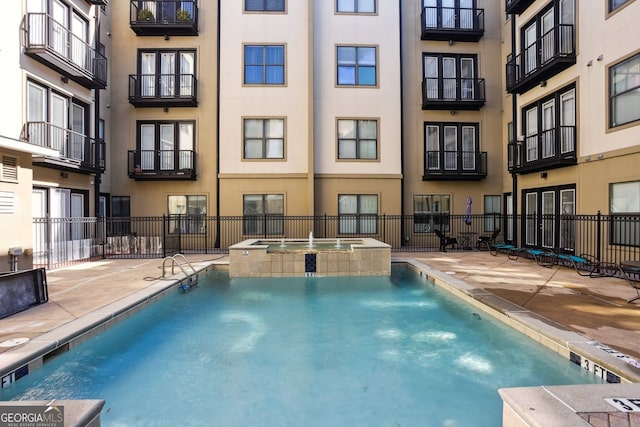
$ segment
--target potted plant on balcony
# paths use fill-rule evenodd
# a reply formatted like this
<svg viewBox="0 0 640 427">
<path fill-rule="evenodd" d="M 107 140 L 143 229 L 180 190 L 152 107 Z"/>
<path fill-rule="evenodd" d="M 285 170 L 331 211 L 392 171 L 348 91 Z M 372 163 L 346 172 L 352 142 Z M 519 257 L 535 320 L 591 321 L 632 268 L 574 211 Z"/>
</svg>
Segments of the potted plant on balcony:
<svg viewBox="0 0 640 427">
<path fill-rule="evenodd" d="M 138 15 L 137 17 L 138 21 L 153 21 L 154 19 L 154 14 L 148 9 L 142 9 L 138 11 Z"/>
<path fill-rule="evenodd" d="M 178 21 L 190 21 L 192 20 L 190 12 L 186 10 L 180 9 L 179 8 L 176 12 L 176 17 Z"/>
<path fill-rule="evenodd" d="M 136 165 L 134 169 L 134 173 L 136 174 L 140 174 L 142 171 L 141 167 L 140 165 Z"/>
</svg>

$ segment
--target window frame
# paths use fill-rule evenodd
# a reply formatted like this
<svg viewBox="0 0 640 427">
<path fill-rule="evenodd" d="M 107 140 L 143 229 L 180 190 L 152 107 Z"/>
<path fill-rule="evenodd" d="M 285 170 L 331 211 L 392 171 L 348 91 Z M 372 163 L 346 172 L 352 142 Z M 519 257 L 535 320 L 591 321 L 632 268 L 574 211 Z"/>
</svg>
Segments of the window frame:
<svg viewBox="0 0 640 427">
<path fill-rule="evenodd" d="M 136 168 L 140 167 L 142 171 L 153 172 L 175 172 L 183 170 L 191 170 L 195 167 L 196 137 L 196 124 L 195 120 L 138 120 L 136 123 L 136 150 L 139 154 L 139 164 L 135 164 Z M 162 150 L 162 127 L 168 125 L 173 125 L 173 150 Z M 153 145 L 153 150 L 143 149 L 143 139 L 142 130 L 143 126 L 153 126 Z M 191 141 L 186 143 L 191 145 L 190 149 L 182 149 L 182 145 L 180 129 L 182 125 L 191 125 Z M 153 157 L 149 159 L 143 155 L 143 151 L 154 151 Z M 194 157 L 181 155 L 182 150 L 192 152 Z M 170 156 L 163 156 L 163 152 L 169 151 L 174 153 Z M 172 162 L 173 168 L 166 167 L 168 161 Z"/>
<path fill-rule="evenodd" d="M 207 224 L 206 220 L 208 199 L 206 195 L 202 194 L 169 194 L 167 197 L 168 234 L 175 235 L 187 234 L 191 235 L 198 234 L 206 234 Z M 183 206 L 186 212 L 172 212 L 172 208 Z M 178 205 L 178 198 L 184 198 L 184 205 Z M 200 209 L 200 213 L 189 212 L 190 209 Z"/>
<path fill-rule="evenodd" d="M 136 67 L 140 94 L 141 98 L 182 98 L 195 96 L 195 86 L 197 65 L 197 50 L 189 48 L 184 49 L 174 48 L 161 49 L 145 48 L 141 48 L 137 50 L 137 63 Z M 170 53 L 174 55 L 173 73 L 165 75 L 162 71 L 162 54 Z M 142 59 L 144 54 L 154 54 L 154 74 L 146 74 L 143 69 L 143 63 Z M 181 71 L 183 58 L 182 54 L 191 54 L 193 58 L 192 70 L 192 74 L 183 74 Z M 162 86 L 170 86 L 166 83 L 165 76 L 171 84 L 172 88 L 172 93 L 168 94 L 163 93 Z M 153 76 L 152 87 L 149 88 L 144 82 L 144 76 Z M 146 93 L 151 89 L 153 93 Z M 184 91 L 188 88 L 188 92 Z"/>
<path fill-rule="evenodd" d="M 636 117 L 626 121 L 618 123 L 615 119 L 615 110 L 614 103 L 617 98 L 629 94 L 633 94 L 640 99 L 640 72 L 636 77 L 638 81 L 638 84 L 630 89 L 626 89 L 620 93 L 614 94 L 614 90 L 615 72 L 616 68 L 628 63 L 635 61 L 638 63 L 631 66 L 636 67 L 640 70 L 640 53 L 637 53 L 612 65 L 608 69 L 608 112 L 609 118 L 608 123 L 609 129 L 614 129 L 626 126 L 639 124 L 640 120 L 640 114 Z"/>
<path fill-rule="evenodd" d="M 287 13 L 287 0 L 282 0 L 282 9 L 268 9 L 269 0 L 261 0 L 263 5 L 261 9 L 247 9 L 247 0 L 243 0 L 243 12 L 248 13 Z"/>
<path fill-rule="evenodd" d="M 614 245 L 630 247 L 640 247 L 640 225 L 637 221 L 630 218 L 632 215 L 635 219 L 640 213 L 640 180 L 632 181 L 618 182 L 609 184 L 609 207 L 610 215 L 609 238 L 609 244 Z M 624 192 L 632 195 L 630 210 L 621 210 L 616 206 L 615 193 L 616 187 L 622 187 L 624 186 L 630 188 Z"/>
<path fill-rule="evenodd" d="M 285 86 L 287 81 L 286 69 L 287 57 L 286 47 L 285 43 L 263 44 L 246 43 L 242 45 L 243 71 L 243 86 L 253 87 L 276 86 L 276 87 Z M 262 63 L 248 64 L 247 59 L 247 48 L 262 48 Z M 282 63 L 277 63 L 271 64 L 267 63 L 267 48 L 282 48 Z M 248 82 L 248 67 L 262 67 L 262 77 L 260 82 Z M 281 68 L 282 82 L 268 83 L 268 67 Z"/>
<path fill-rule="evenodd" d="M 501 195 L 487 194 L 483 196 L 483 208 L 484 222 L 483 224 L 484 232 L 493 232 L 501 228 L 501 219 L 502 199 Z M 493 209 L 497 206 L 497 211 Z"/>
<path fill-rule="evenodd" d="M 365 0 L 349 0 L 353 2 L 353 10 L 343 11 L 340 10 L 340 6 L 341 0 L 335 0 L 335 14 L 347 14 L 370 15 L 375 15 L 378 13 L 378 9 L 377 0 L 371 0 L 373 3 L 373 11 L 365 11 L 361 12 L 359 9 L 360 3 L 362 1 L 367 1 Z"/>
<path fill-rule="evenodd" d="M 242 138 L 243 142 L 242 153 L 242 158 L 244 161 L 265 160 L 273 160 L 275 161 L 284 160 L 286 156 L 286 129 L 287 123 L 285 117 L 244 117 L 242 120 Z M 268 121 L 282 121 L 282 136 L 279 138 L 271 138 L 266 136 L 266 131 L 265 127 Z M 262 138 L 247 138 L 247 121 L 252 121 L 250 120 L 262 121 Z M 261 150 L 262 154 L 261 157 L 247 157 L 247 139 L 261 139 Z M 268 147 L 267 140 L 274 140 L 277 139 L 281 140 L 281 157 L 270 157 L 267 155 Z"/>
<path fill-rule="evenodd" d="M 338 202 L 337 206 L 338 212 L 338 235 L 346 234 L 351 235 L 376 235 L 378 228 L 377 223 L 379 207 L 379 194 L 338 194 Z M 342 207 L 345 205 L 344 202 L 348 198 L 355 198 L 356 212 L 342 212 Z M 368 201 L 364 198 L 375 198 L 375 213 L 362 212 L 366 210 L 364 204 Z"/>
<path fill-rule="evenodd" d="M 607 5 L 607 12 L 610 14 L 616 12 L 630 3 L 635 0 L 622 0 L 622 2 L 616 5 L 615 2 L 620 0 L 608 0 Z"/>
<path fill-rule="evenodd" d="M 265 194 L 247 193 L 242 195 L 242 233 L 246 236 L 284 236 L 284 218 L 286 206 L 286 202 L 284 193 L 275 193 Z M 247 198 L 261 198 L 260 204 L 257 208 L 259 212 L 255 213 L 247 213 L 248 206 Z M 272 206 L 270 202 L 270 197 L 274 201 L 280 203 L 280 206 Z M 267 212 L 271 206 L 281 212 Z"/>
<path fill-rule="evenodd" d="M 480 124 L 477 122 L 436 122 L 424 121 L 423 126 L 423 130 L 424 169 L 426 174 L 429 171 L 455 171 L 464 172 L 475 171 L 479 169 L 478 158 L 480 152 Z M 469 159 L 464 154 L 469 152 L 464 150 L 464 132 L 465 128 L 474 128 L 474 142 L 473 161 L 473 167 L 465 167 L 465 162 Z M 446 128 L 456 128 L 456 151 L 446 149 Z M 438 139 L 438 150 L 429 149 L 429 143 L 428 138 L 430 134 L 427 129 L 430 127 L 438 129 L 437 135 Z M 434 153 L 437 157 L 437 167 L 431 167 L 431 161 L 435 159 Z M 455 162 L 455 168 L 447 167 L 447 160 Z M 455 153 L 455 155 L 447 155 L 447 153 Z"/>
<path fill-rule="evenodd" d="M 379 74 L 378 69 L 379 65 L 378 50 L 378 45 L 336 45 L 335 53 L 336 75 L 336 87 L 345 87 L 374 88 L 378 87 L 379 81 Z M 374 49 L 374 64 L 373 66 L 366 64 L 360 65 L 359 56 L 359 51 L 362 49 Z M 374 77 L 374 82 L 370 84 L 365 84 L 360 82 L 360 75 L 359 71 L 362 69 L 373 69 Z M 340 52 L 345 49 L 355 49 L 354 61 L 353 64 L 349 63 L 341 63 L 341 57 Z M 347 69 L 353 69 L 353 83 L 341 83 L 341 70 L 346 70 Z"/>
<path fill-rule="evenodd" d="M 438 230 L 448 233 L 450 229 L 451 203 L 451 194 L 413 194 L 413 232 L 417 234 L 428 233 Z M 422 209 L 417 209 L 422 206 Z"/>
<path fill-rule="evenodd" d="M 430 52 L 422 52 L 422 77 L 426 86 L 424 92 L 428 99 L 435 99 L 468 101 L 474 100 L 478 97 L 477 88 L 479 79 L 478 74 L 478 54 L 456 53 Z M 445 96 L 451 92 L 451 86 L 445 83 L 453 78 L 444 76 L 450 74 L 444 71 L 444 67 L 445 60 L 453 60 L 455 65 L 455 85 L 453 89 L 455 93 L 455 97 Z M 437 62 L 437 77 L 428 76 L 427 58 L 434 58 Z M 462 77 L 462 62 L 472 60 L 472 77 Z M 438 96 L 430 96 L 430 91 L 434 89 L 427 79 L 437 79 L 435 89 Z M 469 86 L 462 84 L 471 79 L 471 97 L 467 93 Z"/>
<path fill-rule="evenodd" d="M 351 118 L 344 117 L 336 119 L 336 158 L 340 161 L 378 161 L 379 159 L 380 140 L 379 133 L 379 119 L 375 118 Z M 375 126 L 375 157 L 362 157 L 362 151 L 364 151 L 361 146 L 365 141 L 371 141 L 371 138 L 361 138 L 361 126 L 359 126 L 365 122 L 374 122 Z M 356 135 L 352 138 L 340 138 L 340 123 L 348 121 L 355 122 L 355 131 Z M 341 157 L 341 142 L 345 142 L 347 141 L 353 141 L 355 146 L 355 157 Z"/>
</svg>

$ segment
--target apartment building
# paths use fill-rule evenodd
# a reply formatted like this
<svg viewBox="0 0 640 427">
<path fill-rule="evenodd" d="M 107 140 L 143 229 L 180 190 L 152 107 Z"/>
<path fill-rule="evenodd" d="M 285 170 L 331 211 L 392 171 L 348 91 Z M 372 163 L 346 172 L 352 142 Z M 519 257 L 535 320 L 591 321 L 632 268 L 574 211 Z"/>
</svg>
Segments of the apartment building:
<svg viewBox="0 0 640 427">
<path fill-rule="evenodd" d="M 637 214 L 640 210 L 640 177 L 637 166 L 640 162 L 640 47 L 637 20 L 640 15 L 640 3 L 635 1 L 609 0 L 597 7 L 573 0 L 532 1 L 506 0 L 507 19 L 503 22 L 506 92 L 503 101 L 508 162 L 503 181 L 507 212 L 517 212 L 532 216 L 517 230 L 506 223 L 507 239 L 520 232 L 520 242 L 529 245 L 566 248 L 574 247 L 575 232 L 568 224 L 561 221 L 560 214 Z M 612 231 L 609 244 L 638 245 L 638 230 Z M 544 219 L 547 214 L 555 215 L 554 220 Z"/>
<path fill-rule="evenodd" d="M 27 256 L 20 256 L 20 268 L 29 268 L 36 254 L 32 254 L 33 242 L 39 231 L 32 226 L 32 217 L 92 217 L 98 212 L 101 175 L 105 171 L 104 126 L 99 107 L 100 94 L 107 84 L 107 61 L 100 35 L 101 20 L 106 2 L 98 0 L 47 1 L 41 0 L 8 2 L 3 11 L 4 32 L 0 46 L 3 66 L 2 93 L 9 101 L 1 105 L 0 148 L 2 162 L 0 166 L 0 232 L 3 237 L 0 244 L 0 264 L 6 258 L 9 248 L 21 247 Z M 64 230 L 64 240 L 77 242 L 67 249 L 81 257 L 90 247 L 82 244 L 84 236 L 80 228 Z"/>
</svg>

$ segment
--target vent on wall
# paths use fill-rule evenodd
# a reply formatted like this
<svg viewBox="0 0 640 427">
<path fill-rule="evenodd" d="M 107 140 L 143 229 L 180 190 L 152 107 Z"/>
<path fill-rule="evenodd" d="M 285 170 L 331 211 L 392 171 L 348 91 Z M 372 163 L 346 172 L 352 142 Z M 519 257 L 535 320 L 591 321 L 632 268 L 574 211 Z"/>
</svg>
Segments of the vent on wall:
<svg viewBox="0 0 640 427">
<path fill-rule="evenodd" d="M 2 155 L 0 165 L 0 180 L 4 181 L 17 182 L 18 180 L 18 172 L 17 163 L 18 161 L 16 157 L 6 155 Z"/>
</svg>

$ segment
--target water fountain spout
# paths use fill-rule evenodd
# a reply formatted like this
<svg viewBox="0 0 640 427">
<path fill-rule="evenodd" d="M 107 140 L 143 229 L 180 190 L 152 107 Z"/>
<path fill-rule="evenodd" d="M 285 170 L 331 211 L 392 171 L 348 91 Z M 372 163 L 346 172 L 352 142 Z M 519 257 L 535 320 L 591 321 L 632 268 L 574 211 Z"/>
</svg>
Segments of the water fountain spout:
<svg viewBox="0 0 640 427">
<path fill-rule="evenodd" d="M 282 237 L 280 247 L 284 247 L 286 246 L 285 243 L 285 239 L 283 238 Z"/>
<path fill-rule="evenodd" d="M 308 245 L 309 247 L 313 247 L 313 234 L 311 230 L 309 234 Z"/>
</svg>

